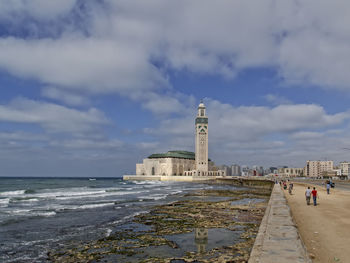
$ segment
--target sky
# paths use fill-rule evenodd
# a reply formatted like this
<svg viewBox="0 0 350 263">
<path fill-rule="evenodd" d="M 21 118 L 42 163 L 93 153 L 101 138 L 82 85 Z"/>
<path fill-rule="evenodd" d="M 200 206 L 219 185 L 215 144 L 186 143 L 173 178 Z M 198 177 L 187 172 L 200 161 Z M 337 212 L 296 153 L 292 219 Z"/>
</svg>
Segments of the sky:
<svg viewBox="0 0 350 263">
<path fill-rule="evenodd" d="M 288 0 L 284 1 L 272 0 L 247 1 L 243 0 L 179 0 L 175 1 L 153 0 L 142 1 L 126 0 L 0 0 L 0 176 L 118 176 L 135 173 L 135 164 L 151 154 L 175 150 L 194 151 L 194 120 L 199 102 L 203 98 L 209 120 L 209 157 L 217 164 L 227 164 L 304 167 L 307 160 L 319 160 L 350 161 L 350 134 L 350 2 L 346 0 Z"/>
</svg>

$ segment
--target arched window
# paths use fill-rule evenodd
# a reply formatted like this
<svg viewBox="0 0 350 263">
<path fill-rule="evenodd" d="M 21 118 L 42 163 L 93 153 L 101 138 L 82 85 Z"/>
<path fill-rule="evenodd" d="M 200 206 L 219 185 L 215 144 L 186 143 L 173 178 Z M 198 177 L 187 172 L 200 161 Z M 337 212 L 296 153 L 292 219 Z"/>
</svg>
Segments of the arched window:
<svg viewBox="0 0 350 263">
<path fill-rule="evenodd" d="M 155 175 L 155 169 L 156 168 L 152 167 L 152 175 Z"/>
</svg>

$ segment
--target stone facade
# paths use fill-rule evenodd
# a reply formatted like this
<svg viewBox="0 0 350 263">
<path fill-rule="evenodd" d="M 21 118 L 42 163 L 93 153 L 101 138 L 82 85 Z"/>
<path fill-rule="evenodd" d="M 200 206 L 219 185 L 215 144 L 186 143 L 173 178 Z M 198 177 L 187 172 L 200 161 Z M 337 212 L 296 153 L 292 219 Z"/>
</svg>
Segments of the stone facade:
<svg viewBox="0 0 350 263">
<path fill-rule="evenodd" d="M 190 170 L 195 170 L 195 160 L 180 158 L 168 157 L 164 158 L 160 157 L 161 158 L 150 158 L 144 159 L 142 164 L 136 164 L 136 175 L 163 175 L 167 176 L 178 175 L 185 175 L 184 172 Z"/>
</svg>

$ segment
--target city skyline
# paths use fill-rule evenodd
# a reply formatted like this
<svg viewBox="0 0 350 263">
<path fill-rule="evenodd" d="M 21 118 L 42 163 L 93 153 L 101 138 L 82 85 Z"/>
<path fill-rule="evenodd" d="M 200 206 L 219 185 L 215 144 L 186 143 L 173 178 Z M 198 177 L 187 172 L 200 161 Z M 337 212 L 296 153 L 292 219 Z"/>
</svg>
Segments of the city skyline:
<svg viewBox="0 0 350 263">
<path fill-rule="evenodd" d="M 201 98 L 206 105 L 209 121 L 209 157 L 218 164 L 236 164 L 244 165 L 304 167 L 307 160 L 331 159 L 336 163 L 350 160 L 350 126 L 350 76 L 347 72 L 350 60 L 349 3 L 345 1 L 312 1 L 306 2 L 265 0 L 252 3 L 244 1 L 150 1 L 144 2 L 122 1 L 87 1 L 71 0 L 46 2 L 42 0 L 24 1 L 0 2 L 0 158 L 1 176 L 120 176 L 134 171 L 136 163 L 153 153 L 180 150 L 195 151 L 193 114 Z"/>
</svg>

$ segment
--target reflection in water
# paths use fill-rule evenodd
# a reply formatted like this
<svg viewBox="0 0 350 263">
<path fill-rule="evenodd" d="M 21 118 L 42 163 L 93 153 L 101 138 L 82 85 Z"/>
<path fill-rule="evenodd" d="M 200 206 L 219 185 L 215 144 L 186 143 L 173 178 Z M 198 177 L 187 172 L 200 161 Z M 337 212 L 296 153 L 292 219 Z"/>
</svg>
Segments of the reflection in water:
<svg viewBox="0 0 350 263">
<path fill-rule="evenodd" d="M 198 253 L 202 253 L 206 252 L 206 247 L 208 243 L 208 229 L 202 228 L 196 228 L 195 231 L 195 242 L 197 246 L 197 249 Z"/>
</svg>

